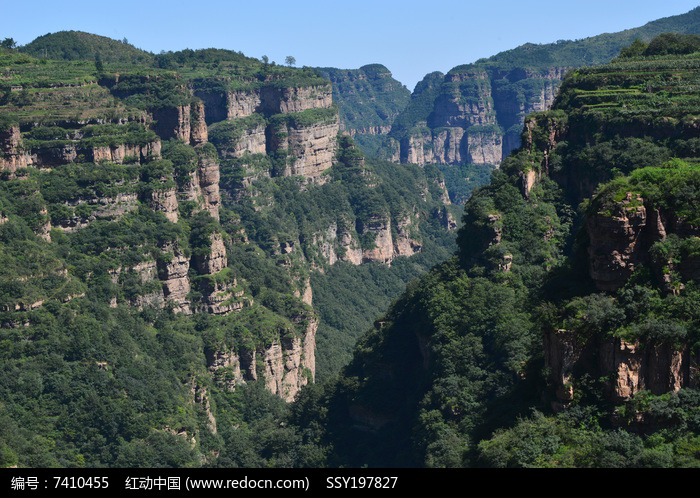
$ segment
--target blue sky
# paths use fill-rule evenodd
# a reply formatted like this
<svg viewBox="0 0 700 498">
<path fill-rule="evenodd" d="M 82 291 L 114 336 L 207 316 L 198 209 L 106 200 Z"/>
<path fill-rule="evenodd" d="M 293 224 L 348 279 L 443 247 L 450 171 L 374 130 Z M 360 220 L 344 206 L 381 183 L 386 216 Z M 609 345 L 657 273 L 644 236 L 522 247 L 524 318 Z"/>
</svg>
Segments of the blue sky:
<svg viewBox="0 0 700 498">
<path fill-rule="evenodd" d="M 85 31 L 121 40 L 125 38 L 137 47 L 153 52 L 214 47 L 236 50 L 257 58 L 267 55 L 271 60 L 282 64 L 287 55 L 294 55 L 298 66 L 357 68 L 368 63 L 382 63 L 411 90 L 424 75 L 433 71 L 441 71 L 507 50 L 527 42 L 548 43 L 563 39 L 576 39 L 637 27 L 656 19 L 684 13 L 699 5 L 699 0 L 591 0 L 576 3 L 565 0 L 420 0 L 360 0 L 343 2 L 335 0 L 262 1 L 210 0 L 122 0 L 115 2 L 74 0 L 70 2 L 14 1 L 5 0 L 0 13 L 0 38 L 13 37 L 21 46 L 44 34 L 65 30 Z"/>
</svg>

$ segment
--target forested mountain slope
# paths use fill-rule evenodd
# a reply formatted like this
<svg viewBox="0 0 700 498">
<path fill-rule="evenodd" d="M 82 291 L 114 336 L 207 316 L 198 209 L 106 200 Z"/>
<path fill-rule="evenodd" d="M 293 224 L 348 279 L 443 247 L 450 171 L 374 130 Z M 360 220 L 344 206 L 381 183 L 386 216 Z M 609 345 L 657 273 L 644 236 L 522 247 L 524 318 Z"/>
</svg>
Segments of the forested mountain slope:
<svg viewBox="0 0 700 498">
<path fill-rule="evenodd" d="M 3 49 L 0 58 L 0 465 L 35 467 L 347 467 L 568 466 L 591 467 L 697 467 L 700 444 L 697 379 L 700 294 L 698 287 L 700 109 L 696 91 L 700 69 L 698 36 L 668 35 L 630 45 L 610 64 L 568 72 L 551 109 L 525 117 L 520 144 L 466 204 L 458 233 L 442 174 L 432 165 L 398 164 L 364 156 L 341 128 L 330 82 L 313 69 L 280 67 L 230 51 L 215 49 L 161 53 L 148 64 L 81 56 L 58 61 Z M 419 85 L 425 109 L 444 75 L 436 73 Z M 350 356 L 348 350 L 361 330 L 366 330 Z M 52 44 L 69 46 L 61 34 Z"/>
<path fill-rule="evenodd" d="M 326 322 L 314 305 L 313 281 L 319 280 L 331 295 L 341 286 L 331 273 L 342 264 L 341 278 L 375 283 L 362 302 L 344 304 L 321 294 L 324 305 L 353 315 L 367 306 L 385 306 L 405 284 L 453 251 L 455 223 L 439 171 L 367 160 L 342 133 L 329 82 L 313 70 L 277 66 L 230 51 L 211 49 L 159 54 L 146 65 L 121 57 L 92 58 L 90 49 L 61 61 L 34 57 L 16 50 L 2 50 L 0 69 L 0 339 L 2 343 L 0 457 L 3 466 L 86 466 L 315 465 L 320 457 L 297 436 L 270 422 L 288 409 L 282 406 L 316 378 L 318 341 L 343 324 Z M 352 343 L 328 339 L 322 348 L 318 370 L 332 376 L 347 356 Z M 73 34 L 48 35 L 42 41 L 45 50 L 71 47 L 75 39 L 112 48 L 124 43 Z M 284 432 L 283 456 L 265 453 L 266 436 L 277 442 L 277 431 Z M 373 316 L 355 320 L 365 329 Z"/>
<path fill-rule="evenodd" d="M 331 81 L 334 101 L 338 103 L 342 130 L 352 136 L 357 144 L 367 155 L 376 156 L 384 136 L 391 130 L 391 124 L 400 112 L 408 105 L 411 94 L 407 88 L 394 78 L 389 70 L 381 64 L 370 64 L 357 69 L 317 68 L 322 75 Z"/>
<path fill-rule="evenodd" d="M 700 223 L 700 163 L 697 82 L 700 77 L 699 38 L 668 35 L 646 44 L 635 44 L 611 64 L 570 71 L 551 110 L 527 116 L 520 146 L 467 202 L 456 255 L 407 287 L 407 291 L 358 343 L 353 359 L 337 381 L 314 399 L 316 413 L 323 413 L 327 440 L 334 448 L 332 464 L 381 466 L 640 467 L 697 466 L 700 435 L 697 368 L 700 324 L 699 259 Z"/>
</svg>

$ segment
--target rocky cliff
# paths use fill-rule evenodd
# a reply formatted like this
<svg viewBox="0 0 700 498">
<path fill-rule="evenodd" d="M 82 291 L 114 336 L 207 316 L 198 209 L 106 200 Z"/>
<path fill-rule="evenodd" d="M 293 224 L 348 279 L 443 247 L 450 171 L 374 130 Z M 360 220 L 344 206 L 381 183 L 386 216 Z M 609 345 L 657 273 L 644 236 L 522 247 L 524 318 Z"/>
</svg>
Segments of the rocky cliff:
<svg viewBox="0 0 700 498">
<path fill-rule="evenodd" d="M 417 86 L 416 92 L 420 92 L 395 123 L 390 136 L 399 152 L 399 162 L 422 164 L 457 164 L 462 163 L 498 165 L 509 153 L 520 145 L 520 134 L 525 116 L 532 112 L 544 110 L 551 106 L 566 68 L 556 67 L 541 69 L 516 68 L 508 70 L 477 64 L 455 67 L 445 75 L 437 73 L 426 76 L 428 80 Z M 436 81 L 440 75 L 443 81 Z"/>
<path fill-rule="evenodd" d="M 232 391 L 239 385 L 263 378 L 267 389 L 287 401 L 292 401 L 301 387 L 313 382 L 315 367 L 314 361 L 315 337 L 318 324 L 314 319 L 308 319 L 304 335 L 285 337 L 267 346 L 252 350 L 241 349 L 240 351 L 222 349 L 210 352 L 207 356 L 208 369 L 221 385 Z"/>
<path fill-rule="evenodd" d="M 392 128 L 381 148 L 382 156 L 397 162 L 449 164 L 469 163 L 498 165 L 512 151 L 518 149 L 524 119 L 528 114 L 549 109 L 553 103 L 563 77 L 568 69 L 607 63 L 619 54 L 621 49 L 638 39 L 646 42 L 663 32 L 698 33 L 697 10 L 685 14 L 650 22 L 644 26 L 615 33 L 609 33 L 580 40 L 560 40 L 554 43 L 542 44 L 529 43 L 476 62 L 455 67 L 446 74 L 436 72 L 428 74 L 414 89 L 410 102 L 405 103 L 397 116 L 391 124 Z M 476 128 L 487 125 L 487 130 Z"/>
<path fill-rule="evenodd" d="M 662 449 L 678 463 L 685 457 L 673 447 L 692 431 L 684 418 L 698 408 L 698 268 L 700 212 L 696 201 L 700 186 L 697 143 L 695 86 L 700 78 L 697 54 L 621 58 L 610 64 L 571 71 L 563 79 L 551 110 L 534 112 L 525 121 L 520 147 L 501 162 L 488 184 L 474 191 L 465 206 L 456 255 L 413 283 L 360 340 L 327 405 L 338 407 L 329 424 L 345 461 L 358 465 L 380 461 L 399 466 L 478 466 L 486 462 L 499 466 L 594 466 L 614 462 L 632 467 L 643 458 L 621 462 L 635 452 L 616 447 L 618 440 L 636 441 L 640 454 L 650 449 L 644 443 L 675 431 L 680 436 Z M 499 85 L 476 71 L 468 80 L 455 81 L 453 93 L 436 94 L 441 126 L 463 126 L 471 113 L 497 120 L 498 107 L 478 96 Z M 592 435 L 558 443 L 574 432 Z M 582 446 L 596 450 L 582 458 Z M 427 128 L 436 115 L 423 117 Z M 459 100 L 454 95 L 472 95 L 476 98 Z M 392 448 L 376 459 L 382 448 Z M 534 449 L 535 457 L 522 457 Z"/>
<path fill-rule="evenodd" d="M 63 101 L 82 109 L 81 101 L 74 100 L 83 87 L 67 95 L 70 82 L 41 87 L 36 100 L 23 102 L 24 110 L 45 108 L 44 102 L 57 102 L 57 111 L 49 110 L 41 123 L 25 119 L 12 102 L 2 110 L 12 118 L 0 133 L 0 170 L 36 204 L 35 233 L 49 242 L 52 229 L 62 237 L 89 238 L 100 232 L 106 241 L 94 250 L 102 253 L 111 287 L 109 307 L 129 306 L 139 310 L 168 308 L 184 316 L 204 314 L 225 318 L 255 305 L 245 286 L 230 267 L 226 246 L 232 241 L 219 222 L 222 208 L 221 162 L 255 157 L 268 164 L 264 171 L 251 171 L 250 183 L 255 175 L 303 178 L 308 183 L 324 183 L 324 173 L 335 164 L 339 123 L 328 82 L 312 75 L 299 84 L 281 83 L 279 79 L 250 85 L 250 89 L 216 92 L 211 89 L 221 82 L 215 78 L 193 83 L 177 75 L 133 74 L 125 70 L 119 74 L 104 74 L 84 88 L 85 98 L 98 103 L 89 118 L 80 118 L 80 111 L 68 118 L 59 112 Z M 279 335 L 257 353 L 267 367 L 257 372 L 254 364 L 249 378 L 262 377 L 270 391 L 291 402 L 299 388 L 314 379 L 316 319 L 311 311 L 304 319 L 304 334 Z M 46 299 L 31 297 L 32 302 L 43 303 Z"/>
<path fill-rule="evenodd" d="M 611 401 L 618 402 L 629 401 L 636 394 L 645 391 L 658 395 L 700 385 L 698 355 L 687 347 L 678 348 L 676 344 L 666 343 L 646 345 L 637 341 L 629 342 L 619 338 L 602 339 L 598 338 L 585 338 L 573 331 L 561 330 L 548 330 L 544 336 L 544 349 L 546 365 L 551 369 L 550 377 L 554 386 L 559 409 L 572 403 L 576 394 L 576 379 L 583 371 L 605 379 L 606 394 Z"/>
</svg>

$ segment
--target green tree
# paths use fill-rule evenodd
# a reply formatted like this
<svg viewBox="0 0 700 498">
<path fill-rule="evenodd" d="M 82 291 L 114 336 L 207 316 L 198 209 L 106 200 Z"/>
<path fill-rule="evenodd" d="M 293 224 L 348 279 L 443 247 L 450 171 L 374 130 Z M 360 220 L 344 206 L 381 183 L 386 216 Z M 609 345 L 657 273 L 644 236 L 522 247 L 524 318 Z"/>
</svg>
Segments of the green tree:
<svg viewBox="0 0 700 498">
<path fill-rule="evenodd" d="M 12 49 L 16 48 L 16 41 L 12 38 L 4 38 L 1 43 L 0 41 L 0 46 L 7 49 Z"/>
<path fill-rule="evenodd" d="M 621 50 L 620 57 L 626 58 L 631 57 L 642 56 L 647 49 L 648 45 L 639 39 L 635 39 L 635 40 L 629 47 L 625 47 Z"/>
<path fill-rule="evenodd" d="M 286 56 L 285 61 L 286 64 L 290 67 L 294 66 L 296 64 L 296 60 L 293 56 L 289 55 L 290 56 Z"/>
</svg>

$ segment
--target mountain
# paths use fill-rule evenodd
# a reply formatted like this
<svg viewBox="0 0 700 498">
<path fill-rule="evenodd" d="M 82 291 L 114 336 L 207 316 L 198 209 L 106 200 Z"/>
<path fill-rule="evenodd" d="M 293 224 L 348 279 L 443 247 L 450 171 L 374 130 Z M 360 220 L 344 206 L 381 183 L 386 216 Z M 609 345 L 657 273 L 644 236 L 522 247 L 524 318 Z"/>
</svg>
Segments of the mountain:
<svg viewBox="0 0 700 498">
<path fill-rule="evenodd" d="M 353 359 L 336 382 L 313 400 L 327 430 L 325 437 L 334 450 L 332 464 L 356 467 L 675 467 L 696 466 L 700 426 L 697 411 L 699 396 L 697 375 L 700 305 L 698 262 L 700 234 L 700 162 L 697 85 L 700 75 L 700 37 L 668 35 L 631 47 L 611 63 L 568 72 L 551 110 L 532 113 L 525 120 L 521 144 L 466 203 L 456 255 L 408 286 L 406 291 L 358 342 Z"/>
<path fill-rule="evenodd" d="M 107 50 L 127 44 L 74 33 L 43 37 L 57 53 L 68 55 L 79 39 L 89 48 L 59 59 L 35 58 L 25 51 L 2 50 L 0 67 L 0 339 L 2 343 L 0 456 L 1 466 L 137 466 L 264 465 L 276 465 L 257 438 L 279 424 L 268 425 L 302 389 L 320 375 L 333 376 L 350 352 L 352 334 L 340 344 L 331 337 L 347 324 L 327 320 L 329 308 L 352 316 L 350 324 L 363 331 L 372 321 L 363 311 L 388 305 L 407 283 L 453 251 L 455 222 L 440 172 L 364 158 L 349 136 L 340 134 L 339 110 L 332 100 L 330 82 L 314 70 L 277 66 L 230 51 L 214 49 L 162 53 L 143 63 Z M 364 290 L 363 298 L 347 304 L 334 299 L 351 282 Z M 313 465 L 311 444 L 307 456 L 297 453 L 293 465 Z M 294 435 L 289 443 L 298 453 L 300 440 Z M 316 284 L 329 295 L 318 295 Z M 254 452 L 239 451 L 241 444 Z"/>
<path fill-rule="evenodd" d="M 489 182 L 469 195 L 459 226 L 445 186 L 447 178 L 435 164 L 400 164 L 364 155 L 349 134 L 342 133 L 340 102 L 333 102 L 332 83 L 313 68 L 282 67 L 233 51 L 214 49 L 160 53 L 147 64 L 102 59 L 54 60 L 0 47 L 0 465 L 4 467 L 382 467 L 697 467 L 700 429 L 697 377 L 700 294 L 698 287 L 700 160 L 697 87 L 700 76 L 700 37 L 669 33 L 625 46 L 611 63 L 567 71 L 550 108 L 524 117 L 519 146 L 493 170 Z M 443 94 L 447 74 L 433 73 L 415 88 L 411 111 L 429 120 Z M 455 86 L 479 93 L 489 87 L 484 76 Z M 374 67 L 382 85 L 394 85 L 384 69 Z"/>
<path fill-rule="evenodd" d="M 425 77 L 429 80 L 418 85 L 411 103 L 392 127 L 388 148 L 392 160 L 403 163 L 423 164 L 427 163 L 448 164 L 468 163 L 497 165 L 513 150 L 519 146 L 519 137 L 524 117 L 532 112 L 544 110 L 551 105 L 564 73 L 571 68 L 606 63 L 636 39 L 647 42 L 652 38 L 666 31 L 700 35 L 700 7 L 685 14 L 653 21 L 641 27 L 614 33 L 604 34 L 576 41 L 565 40 L 543 45 L 527 44 L 472 63 L 458 66 L 450 70 L 438 86 L 433 73 Z M 426 103 L 425 87 L 431 88 L 431 104 Z"/>
<path fill-rule="evenodd" d="M 105 62 L 116 62 L 146 64 L 152 64 L 154 59 L 153 54 L 139 49 L 128 43 L 126 39 L 119 41 L 106 37 L 79 31 L 61 31 L 59 32 L 46 34 L 19 48 L 20 51 L 34 57 L 55 60 L 101 60 Z"/>
<path fill-rule="evenodd" d="M 568 70 L 579 67 L 607 63 L 636 39 L 646 42 L 661 33 L 672 32 L 700 34 L 700 7 L 685 14 L 652 21 L 644 26 L 615 33 L 608 33 L 579 40 L 562 40 L 548 44 L 527 44 L 472 63 L 457 66 L 446 73 L 430 73 L 416 86 L 408 105 L 404 107 L 394 121 L 380 148 L 373 150 L 381 157 L 398 163 L 431 164 L 459 166 L 460 171 L 450 173 L 448 167 L 442 167 L 453 202 L 463 203 L 475 185 L 483 184 L 486 172 L 501 163 L 510 152 L 518 147 L 524 118 L 530 113 L 547 109 L 553 102 L 563 76 Z"/>
</svg>

